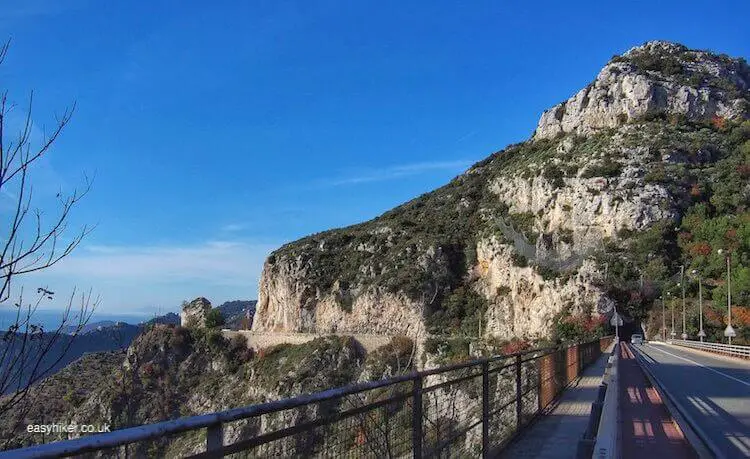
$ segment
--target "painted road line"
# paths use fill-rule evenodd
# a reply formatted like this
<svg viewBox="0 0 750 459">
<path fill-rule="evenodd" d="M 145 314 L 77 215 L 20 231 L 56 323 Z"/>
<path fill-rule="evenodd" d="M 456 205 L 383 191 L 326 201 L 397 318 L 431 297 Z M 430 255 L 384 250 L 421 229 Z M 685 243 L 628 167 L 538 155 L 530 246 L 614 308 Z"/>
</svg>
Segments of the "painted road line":
<svg viewBox="0 0 750 459">
<path fill-rule="evenodd" d="M 734 377 L 723 372 L 702 364 L 690 359 L 680 356 L 674 354 L 665 350 L 653 347 L 653 349 L 694 364 L 708 370 L 745 385 L 750 387 L 750 383 Z"/>
<path fill-rule="evenodd" d="M 653 357 L 646 352 L 645 345 L 635 347 L 635 354 L 645 374 L 653 386 L 660 394 L 669 412 L 672 416 L 678 426 L 701 459 L 726 459 L 726 457 L 721 451 L 711 438 L 696 422 L 686 409 L 678 400 L 666 387 L 662 381 L 656 375 L 652 367 L 660 364 Z"/>
</svg>

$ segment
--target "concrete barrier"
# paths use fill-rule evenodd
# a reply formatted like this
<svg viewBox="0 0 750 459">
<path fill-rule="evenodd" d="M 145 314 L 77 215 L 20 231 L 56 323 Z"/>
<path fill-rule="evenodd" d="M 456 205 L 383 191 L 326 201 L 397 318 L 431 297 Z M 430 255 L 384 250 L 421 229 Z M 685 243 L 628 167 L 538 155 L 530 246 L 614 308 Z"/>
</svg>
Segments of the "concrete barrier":
<svg viewBox="0 0 750 459">
<path fill-rule="evenodd" d="M 619 353 L 620 344 L 616 342 L 612 354 L 609 358 L 607 368 L 605 375 L 606 385 L 606 391 L 601 410 L 601 414 L 592 458 L 597 459 L 615 459 L 619 457 L 618 445 L 617 443 L 619 420 L 619 395 L 618 391 L 619 377 L 618 371 Z"/>
</svg>

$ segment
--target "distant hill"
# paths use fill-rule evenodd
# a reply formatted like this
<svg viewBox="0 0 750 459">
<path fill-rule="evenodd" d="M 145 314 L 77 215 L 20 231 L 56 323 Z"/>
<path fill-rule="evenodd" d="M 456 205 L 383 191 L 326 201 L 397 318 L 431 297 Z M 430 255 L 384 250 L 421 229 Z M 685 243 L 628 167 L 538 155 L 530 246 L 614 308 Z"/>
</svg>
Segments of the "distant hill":
<svg viewBox="0 0 750 459">
<path fill-rule="evenodd" d="M 89 323 L 83 326 L 79 332 L 79 334 L 85 334 L 94 331 L 103 330 L 103 329 L 112 327 L 118 324 L 127 324 L 124 322 L 120 322 L 109 320 L 100 321 Z M 75 325 L 70 325 L 62 327 L 61 332 L 67 334 L 75 333 L 78 327 Z"/>
<path fill-rule="evenodd" d="M 112 320 L 103 320 L 85 324 L 74 338 L 72 334 L 78 329 L 75 325 L 66 326 L 61 329 L 63 335 L 56 340 L 51 351 L 43 361 L 42 368 L 51 368 L 44 375 L 45 377 L 54 374 L 72 362 L 89 353 L 108 351 L 119 351 L 127 348 L 135 338 L 150 326 L 158 324 L 163 325 L 180 325 L 180 317 L 178 313 L 170 312 L 164 315 L 136 324 Z M 243 321 L 246 309 L 250 309 L 251 320 L 255 310 L 256 301 L 236 300 L 223 303 L 217 308 L 223 315 L 226 328 L 238 329 L 243 328 Z M 48 342 L 54 338 L 54 333 L 44 333 L 41 343 Z M 0 341 L 0 354 L 8 345 L 8 341 Z M 23 372 L 22 381 L 27 381 L 30 376 L 30 370 Z M 7 364 L 0 361 L 0 365 Z M 246 327 L 251 327 L 251 322 Z M 54 362 L 59 358 L 59 362 Z"/>
<path fill-rule="evenodd" d="M 235 300 L 226 302 L 216 308 L 221 312 L 224 319 L 226 328 L 238 329 L 243 328 L 243 320 L 246 314 L 246 310 L 249 310 L 250 322 L 246 325 L 249 329 L 252 324 L 252 319 L 254 315 L 257 302 L 256 300 Z"/>
<path fill-rule="evenodd" d="M 180 317 L 178 313 L 170 312 L 164 315 L 159 316 L 144 323 L 147 324 L 163 324 L 170 325 L 168 324 L 176 325 L 180 325 Z"/>
<path fill-rule="evenodd" d="M 51 344 L 50 351 L 46 353 L 39 366 L 40 372 L 46 370 L 43 374 L 32 375 L 32 368 L 24 368 L 20 374 L 15 376 L 15 382 L 5 389 L 5 393 L 12 392 L 18 388 L 19 380 L 22 387 L 32 376 L 36 380 L 54 374 L 85 354 L 106 351 L 117 351 L 126 349 L 136 337 L 143 331 L 144 327 L 121 322 L 110 326 L 98 328 L 98 326 L 76 336 L 69 334 L 61 334 L 55 337 L 55 333 L 43 333 L 40 338 L 34 339 L 22 350 L 22 338 L 19 334 L 15 339 L 0 340 L 0 354 L 14 356 L 24 352 L 31 356 L 26 361 L 36 360 L 32 357 L 39 354 L 39 350 Z M 7 358 L 2 361 L 2 365 L 8 365 L 12 358 Z M 0 369 L 0 374 L 6 374 L 5 369 Z"/>
</svg>

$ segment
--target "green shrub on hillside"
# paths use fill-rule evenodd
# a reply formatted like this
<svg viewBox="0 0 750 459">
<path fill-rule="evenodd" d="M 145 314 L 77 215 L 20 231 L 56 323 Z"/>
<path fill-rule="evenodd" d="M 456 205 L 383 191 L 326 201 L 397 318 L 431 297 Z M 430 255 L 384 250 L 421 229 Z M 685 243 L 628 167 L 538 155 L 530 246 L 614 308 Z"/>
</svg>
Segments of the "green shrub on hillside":
<svg viewBox="0 0 750 459">
<path fill-rule="evenodd" d="M 586 168 L 581 176 L 583 178 L 606 177 L 604 178 L 612 177 L 616 177 L 620 175 L 622 171 L 622 165 L 618 162 L 608 158 L 604 161 Z"/>
<path fill-rule="evenodd" d="M 547 166 L 544 170 L 543 174 L 544 178 L 550 182 L 554 188 L 560 188 L 565 185 L 564 181 L 565 173 L 561 168 L 556 165 L 552 164 Z"/>
<path fill-rule="evenodd" d="M 539 235 L 535 227 L 536 216 L 530 212 L 525 212 L 523 213 L 508 213 L 507 218 L 515 230 L 525 235 L 531 244 L 535 243 Z"/>
<path fill-rule="evenodd" d="M 451 292 L 442 302 L 439 306 L 428 305 L 425 314 L 425 321 L 431 333 L 442 334 L 449 334 L 460 333 L 476 335 L 478 331 L 480 316 L 484 316 L 487 308 L 487 300 L 468 286 L 460 286 Z"/>
<path fill-rule="evenodd" d="M 206 328 L 216 328 L 222 326 L 225 322 L 222 312 L 215 308 L 210 310 L 206 317 L 205 324 Z"/>
<path fill-rule="evenodd" d="M 425 342 L 425 352 L 433 356 L 438 364 L 443 365 L 447 365 L 464 361 L 469 359 L 469 345 L 470 341 L 466 338 L 462 337 L 454 338 L 428 338 Z"/>
<path fill-rule="evenodd" d="M 414 343 L 410 338 L 401 335 L 392 337 L 390 341 L 385 345 L 378 348 L 368 354 L 364 363 L 364 370 L 368 375 L 370 380 L 374 380 L 406 373 L 414 369 L 414 363 L 413 359 L 415 354 Z"/>
</svg>

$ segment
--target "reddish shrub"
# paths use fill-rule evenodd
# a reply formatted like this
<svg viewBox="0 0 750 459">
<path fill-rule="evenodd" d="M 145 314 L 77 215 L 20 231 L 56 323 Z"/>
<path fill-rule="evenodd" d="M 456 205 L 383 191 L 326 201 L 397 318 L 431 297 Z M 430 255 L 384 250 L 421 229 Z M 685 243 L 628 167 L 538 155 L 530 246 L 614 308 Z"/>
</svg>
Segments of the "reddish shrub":
<svg viewBox="0 0 750 459">
<path fill-rule="evenodd" d="M 735 324 L 742 326 L 750 326 L 750 307 L 737 306 L 733 306 L 732 311 L 732 320 L 733 324 L 737 323 Z"/>
<path fill-rule="evenodd" d="M 697 184 L 693 184 L 690 190 L 690 195 L 693 197 L 700 197 L 702 194 L 702 192 L 699 185 Z"/>
<path fill-rule="evenodd" d="M 712 252 L 711 247 L 708 243 L 704 242 L 698 242 L 693 244 L 689 248 L 689 252 L 694 256 L 700 255 L 703 256 L 707 256 Z"/>
<path fill-rule="evenodd" d="M 529 341 L 518 339 L 514 339 L 509 342 L 505 344 L 501 347 L 501 354 L 512 354 L 524 351 L 531 348 L 531 344 Z"/>
<path fill-rule="evenodd" d="M 741 177 L 746 178 L 750 177 L 750 164 L 741 164 L 736 167 L 737 172 L 739 173 Z"/>
</svg>

